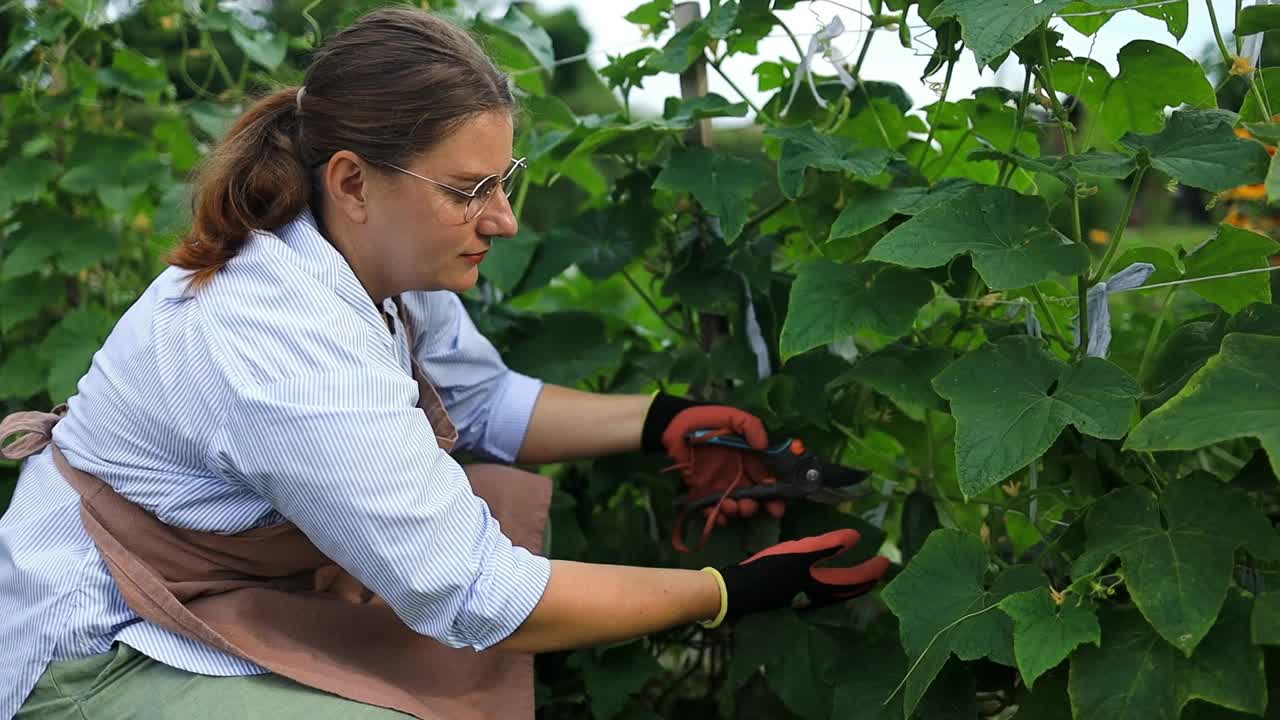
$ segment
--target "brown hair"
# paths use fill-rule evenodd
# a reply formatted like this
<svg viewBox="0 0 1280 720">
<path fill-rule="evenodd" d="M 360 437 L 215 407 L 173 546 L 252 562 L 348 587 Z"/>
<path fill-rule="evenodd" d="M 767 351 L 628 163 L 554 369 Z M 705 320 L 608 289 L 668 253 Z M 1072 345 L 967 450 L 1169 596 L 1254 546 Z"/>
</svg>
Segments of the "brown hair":
<svg viewBox="0 0 1280 720">
<path fill-rule="evenodd" d="M 283 88 L 259 100 L 241 116 L 200 169 L 195 184 L 192 228 L 167 259 L 171 264 L 192 271 L 191 287 L 203 285 L 237 253 L 253 229 L 272 229 L 288 223 L 309 205 L 318 205 L 321 196 L 313 170 L 339 150 L 348 149 L 374 165 L 401 164 L 441 142 L 463 122 L 483 112 L 515 110 L 507 77 L 495 67 L 478 44 L 463 30 L 424 11 L 406 7 L 375 10 L 337 34 L 313 55 L 301 87 Z"/>
</svg>

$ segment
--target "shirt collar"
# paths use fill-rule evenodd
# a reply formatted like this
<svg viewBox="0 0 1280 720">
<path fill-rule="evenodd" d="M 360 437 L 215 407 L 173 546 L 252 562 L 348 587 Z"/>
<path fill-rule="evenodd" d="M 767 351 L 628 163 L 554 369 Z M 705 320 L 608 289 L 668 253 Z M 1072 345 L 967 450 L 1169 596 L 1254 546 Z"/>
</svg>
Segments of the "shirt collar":
<svg viewBox="0 0 1280 720">
<path fill-rule="evenodd" d="M 309 206 L 303 210 L 296 218 L 276 231 L 276 235 L 294 252 L 305 270 L 355 308 L 363 318 L 381 330 L 381 335 L 386 336 L 386 325 L 379 309 L 374 304 L 345 258 L 323 235 Z"/>
</svg>

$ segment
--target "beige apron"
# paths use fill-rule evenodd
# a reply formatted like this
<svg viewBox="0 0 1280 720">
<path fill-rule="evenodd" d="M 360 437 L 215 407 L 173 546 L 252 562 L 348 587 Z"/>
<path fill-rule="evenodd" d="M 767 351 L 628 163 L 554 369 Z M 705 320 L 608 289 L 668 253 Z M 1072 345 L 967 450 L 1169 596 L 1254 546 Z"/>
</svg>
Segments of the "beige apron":
<svg viewBox="0 0 1280 720">
<path fill-rule="evenodd" d="M 171 527 L 118 494 L 102 480 L 71 467 L 56 444 L 51 453 L 60 472 L 81 496 L 80 515 L 85 529 L 100 550 L 128 606 L 141 617 L 167 629 L 258 664 L 281 676 L 352 700 L 405 712 L 420 718 L 446 718 L 450 720 L 529 718 L 535 716 L 532 655 L 450 648 L 409 629 L 383 600 L 322 554 L 296 526 L 287 522 L 230 536 Z M 537 553 L 540 549 L 552 490 L 548 478 L 501 465 L 469 465 L 465 469 L 476 494 L 485 500 L 512 542 Z M 43 450 L 66 406 L 60 406 L 52 413 L 20 412 L 0 421 L 0 444 L 13 433 L 27 433 L 0 451 L 6 458 L 19 459 Z M 439 397 L 415 360 L 412 368 L 420 389 L 419 407 L 427 414 L 442 449 L 451 450 L 458 436 Z M 412 349 L 413 331 L 401 310 Z"/>
</svg>

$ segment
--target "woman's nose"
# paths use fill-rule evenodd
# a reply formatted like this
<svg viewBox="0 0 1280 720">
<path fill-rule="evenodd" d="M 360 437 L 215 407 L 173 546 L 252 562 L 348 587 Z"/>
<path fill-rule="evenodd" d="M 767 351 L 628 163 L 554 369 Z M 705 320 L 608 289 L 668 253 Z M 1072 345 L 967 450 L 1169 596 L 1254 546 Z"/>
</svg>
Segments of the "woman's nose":
<svg viewBox="0 0 1280 720">
<path fill-rule="evenodd" d="M 494 193 L 477 219 L 477 232 L 482 235 L 491 236 L 514 237 L 518 230 L 518 222 L 508 197 L 503 192 L 499 191 Z"/>
</svg>

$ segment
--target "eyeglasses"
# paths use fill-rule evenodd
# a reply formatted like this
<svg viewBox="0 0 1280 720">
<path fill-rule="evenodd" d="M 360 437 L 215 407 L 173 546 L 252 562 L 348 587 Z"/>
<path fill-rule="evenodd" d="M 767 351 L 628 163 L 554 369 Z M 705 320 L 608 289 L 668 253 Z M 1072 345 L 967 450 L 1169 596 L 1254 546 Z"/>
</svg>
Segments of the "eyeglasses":
<svg viewBox="0 0 1280 720">
<path fill-rule="evenodd" d="M 526 158 L 513 158 L 510 168 L 502 175 L 489 175 L 476 184 L 471 191 L 466 191 L 418 174 L 390 163 L 384 163 L 388 167 L 446 189 L 467 200 L 463 210 L 463 223 L 469 222 L 477 217 L 484 209 L 495 190 L 502 187 L 505 196 L 510 197 L 515 184 L 510 182 L 519 170 L 527 167 Z"/>
</svg>

